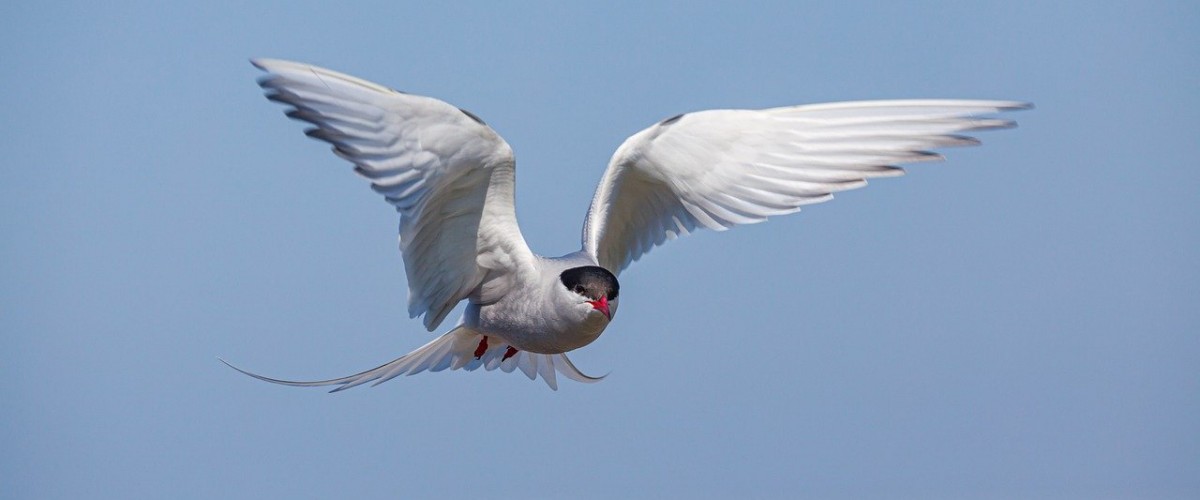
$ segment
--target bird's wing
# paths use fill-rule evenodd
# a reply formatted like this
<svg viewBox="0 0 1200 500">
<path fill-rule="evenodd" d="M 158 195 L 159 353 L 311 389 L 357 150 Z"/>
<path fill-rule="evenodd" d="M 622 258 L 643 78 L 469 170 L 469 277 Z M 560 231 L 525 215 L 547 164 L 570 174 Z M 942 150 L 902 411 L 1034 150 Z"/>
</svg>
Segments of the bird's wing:
<svg viewBox="0 0 1200 500">
<path fill-rule="evenodd" d="M 1013 122 L 982 115 L 1030 107 L 1021 102 L 965 100 L 893 100 L 820 104 L 757 110 L 713 110 L 679 115 L 649 127 L 626 140 L 612 158 L 594 196 L 583 229 L 583 250 L 596 258 L 599 264 L 616 274 L 657 245 L 698 228 L 724 230 L 737 225 L 761 222 L 772 216 L 797 212 L 801 206 L 831 200 L 832 193 L 864 186 L 869 178 L 903 175 L 898 165 L 943 159 L 927 149 L 978 144 L 976 139 L 957 134 L 962 132 L 1011 127 Z"/>
<path fill-rule="evenodd" d="M 258 81 L 269 99 L 290 106 L 287 116 L 314 124 L 305 135 L 331 143 L 334 154 L 354 164 L 354 170 L 400 212 L 400 244 L 409 284 L 409 312 L 412 317 L 423 315 L 426 329 L 435 329 L 459 301 L 469 297 L 484 303 L 494 301 L 505 292 L 510 271 L 531 267 L 533 258 L 519 230 L 513 209 L 514 157 L 508 144 L 492 129 L 474 115 L 437 99 L 403 93 L 357 78 L 305 64 L 259 58 L 251 63 L 268 73 Z"/>
</svg>

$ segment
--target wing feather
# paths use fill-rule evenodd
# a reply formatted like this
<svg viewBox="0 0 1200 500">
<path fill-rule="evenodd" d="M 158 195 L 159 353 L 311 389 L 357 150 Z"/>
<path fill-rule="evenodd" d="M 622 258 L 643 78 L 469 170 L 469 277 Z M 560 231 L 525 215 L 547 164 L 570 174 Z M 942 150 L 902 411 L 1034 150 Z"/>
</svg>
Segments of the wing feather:
<svg viewBox="0 0 1200 500">
<path fill-rule="evenodd" d="M 899 165 L 942 160 L 942 156 L 929 149 L 977 145 L 979 141 L 961 133 L 1015 126 L 1012 121 L 982 116 L 1003 111 L 1028 108 L 1029 104 L 1007 101 L 955 100 L 894 100 L 820 104 L 758 110 L 713 110 L 682 115 L 665 120 L 630 137 L 614 154 L 593 199 L 583 230 L 583 250 L 615 274 L 659 244 L 700 227 L 722 230 L 798 211 L 804 205 L 831 200 L 833 193 L 865 186 L 868 179 L 903 175 Z"/>
<path fill-rule="evenodd" d="M 409 285 L 409 315 L 423 315 L 426 328 L 433 331 L 458 302 L 481 291 L 485 281 L 497 279 L 496 263 L 503 263 L 508 271 L 532 263 L 532 256 L 517 226 L 513 204 L 514 158 L 510 147 L 497 133 L 474 116 L 440 100 L 398 92 L 358 78 L 305 64 L 260 58 L 251 63 L 268 73 L 258 81 L 270 100 L 290 106 L 286 116 L 315 125 L 304 133 L 310 137 L 330 143 L 336 155 L 354 164 L 354 171 L 371 182 L 371 187 L 400 212 L 400 244 Z M 502 280 L 485 288 L 496 295 L 506 292 Z"/>
</svg>

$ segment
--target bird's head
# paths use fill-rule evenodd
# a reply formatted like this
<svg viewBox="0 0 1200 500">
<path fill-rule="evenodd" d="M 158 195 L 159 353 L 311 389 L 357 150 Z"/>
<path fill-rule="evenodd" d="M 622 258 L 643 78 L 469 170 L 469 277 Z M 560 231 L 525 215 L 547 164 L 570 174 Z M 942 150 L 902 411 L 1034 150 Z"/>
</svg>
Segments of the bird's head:
<svg viewBox="0 0 1200 500">
<path fill-rule="evenodd" d="M 565 270 L 560 275 L 560 281 L 567 291 L 573 295 L 573 300 L 580 304 L 587 304 L 593 311 L 603 314 L 607 320 L 611 320 L 617 310 L 619 291 L 619 284 L 615 276 L 606 269 L 596 266 L 583 266 Z"/>
</svg>

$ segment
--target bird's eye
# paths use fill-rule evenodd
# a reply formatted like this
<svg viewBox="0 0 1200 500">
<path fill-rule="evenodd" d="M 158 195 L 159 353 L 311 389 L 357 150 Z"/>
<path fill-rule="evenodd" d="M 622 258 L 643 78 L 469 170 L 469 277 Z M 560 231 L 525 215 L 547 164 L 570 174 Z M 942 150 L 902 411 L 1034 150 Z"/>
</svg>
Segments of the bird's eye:
<svg viewBox="0 0 1200 500">
<path fill-rule="evenodd" d="M 618 296 L 618 292 L 613 291 L 615 292 L 610 292 L 606 298 L 610 301 L 615 300 Z"/>
<path fill-rule="evenodd" d="M 586 289 L 581 285 L 576 285 L 573 289 L 574 292 L 581 295 L 585 293 Z"/>
</svg>

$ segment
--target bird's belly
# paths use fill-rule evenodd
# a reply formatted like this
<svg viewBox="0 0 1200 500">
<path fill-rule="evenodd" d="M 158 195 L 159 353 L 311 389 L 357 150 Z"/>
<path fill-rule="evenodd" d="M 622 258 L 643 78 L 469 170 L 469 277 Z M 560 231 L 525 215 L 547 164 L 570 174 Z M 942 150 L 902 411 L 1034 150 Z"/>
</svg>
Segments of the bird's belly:
<svg viewBox="0 0 1200 500">
<path fill-rule="evenodd" d="M 499 338 L 518 350 L 542 354 L 555 354 L 564 353 L 588 345 L 597 339 L 607 326 L 608 320 L 597 314 L 581 322 L 571 322 L 556 318 L 530 320 L 528 316 L 509 314 L 502 310 L 493 310 L 487 306 L 478 307 L 473 306 L 468 308 L 465 320 L 468 326 L 483 334 Z"/>
</svg>

